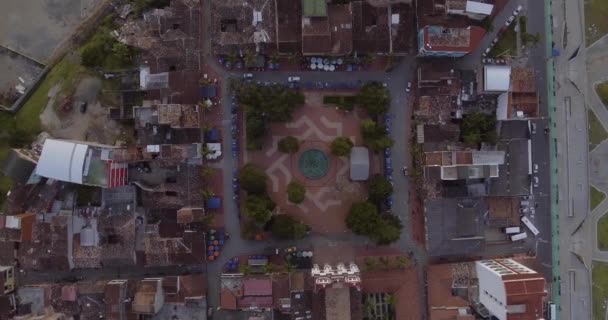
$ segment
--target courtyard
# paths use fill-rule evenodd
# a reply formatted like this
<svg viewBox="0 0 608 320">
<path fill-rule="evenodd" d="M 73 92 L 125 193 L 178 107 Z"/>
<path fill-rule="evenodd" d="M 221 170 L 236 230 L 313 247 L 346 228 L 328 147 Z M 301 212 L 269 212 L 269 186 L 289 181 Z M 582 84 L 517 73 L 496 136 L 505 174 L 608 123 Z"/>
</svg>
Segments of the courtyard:
<svg viewBox="0 0 608 320">
<path fill-rule="evenodd" d="M 311 227 L 313 232 L 328 234 L 347 232 L 345 220 L 353 203 L 364 200 L 367 196 L 366 183 L 350 181 L 350 162 L 348 157 L 338 157 L 331 154 L 330 144 L 337 137 L 349 137 L 355 146 L 362 146 L 363 140 L 360 131 L 360 120 L 369 118 L 363 109 L 357 108 L 353 111 L 347 112 L 323 104 L 323 96 L 329 92 L 304 91 L 305 103 L 293 112 L 291 121 L 270 124 L 270 134 L 264 138 L 261 150 L 245 151 L 243 161 L 263 168 L 269 178 L 268 193 L 277 206 L 280 213 L 286 213 Z M 306 187 L 304 201 L 296 205 L 288 201 L 287 187 L 291 181 L 296 181 Z M 278 141 L 287 136 L 295 137 L 300 143 L 298 151 L 291 154 L 281 152 L 278 147 Z M 370 176 L 381 171 L 381 158 L 370 153 Z"/>
</svg>

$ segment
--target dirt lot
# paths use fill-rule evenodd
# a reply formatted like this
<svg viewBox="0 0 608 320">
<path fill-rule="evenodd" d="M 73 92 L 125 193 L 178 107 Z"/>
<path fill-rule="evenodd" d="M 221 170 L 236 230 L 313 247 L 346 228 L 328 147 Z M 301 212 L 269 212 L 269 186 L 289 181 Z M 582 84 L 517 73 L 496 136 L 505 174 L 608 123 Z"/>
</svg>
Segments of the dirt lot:
<svg viewBox="0 0 608 320">
<path fill-rule="evenodd" d="M 109 144 L 114 144 L 116 140 L 121 133 L 122 127 L 119 123 L 108 119 L 108 109 L 102 105 L 98 100 L 98 95 L 102 85 L 99 79 L 91 77 L 86 77 L 81 80 L 77 86 L 73 98 L 71 110 L 65 111 L 60 108 L 63 97 L 57 92 L 60 84 L 56 85 L 49 93 L 50 98 L 45 109 L 41 115 L 41 122 L 43 127 L 53 136 L 57 138 L 99 142 Z M 80 105 L 83 101 L 87 104 L 86 111 L 81 113 Z"/>
<path fill-rule="evenodd" d="M 245 153 L 245 162 L 251 162 L 265 169 L 270 179 L 269 193 L 282 212 L 290 214 L 312 227 L 314 232 L 325 233 L 341 233 L 347 231 L 344 221 L 352 203 L 365 199 L 367 192 L 365 183 L 353 182 L 349 179 L 350 166 L 348 157 L 334 157 L 329 150 L 329 146 L 335 137 L 342 136 L 350 137 L 357 146 L 363 144 L 358 123 L 367 116 L 360 112 L 345 113 L 330 107 L 323 106 L 322 99 L 324 93 L 314 92 L 305 92 L 306 104 L 294 112 L 292 122 L 271 125 L 271 135 L 264 143 L 264 150 Z M 299 170 L 298 162 L 301 153 L 310 149 L 322 150 L 329 159 L 329 172 L 322 178 L 313 180 L 307 179 Z M 306 196 L 302 203 L 295 205 L 288 202 L 286 191 L 287 186 L 294 178 L 306 186 Z M 277 151 L 277 141 L 286 136 L 293 136 L 300 140 L 301 146 L 300 151 L 292 156 Z M 371 155 L 370 174 L 380 172 L 380 157 Z"/>
</svg>

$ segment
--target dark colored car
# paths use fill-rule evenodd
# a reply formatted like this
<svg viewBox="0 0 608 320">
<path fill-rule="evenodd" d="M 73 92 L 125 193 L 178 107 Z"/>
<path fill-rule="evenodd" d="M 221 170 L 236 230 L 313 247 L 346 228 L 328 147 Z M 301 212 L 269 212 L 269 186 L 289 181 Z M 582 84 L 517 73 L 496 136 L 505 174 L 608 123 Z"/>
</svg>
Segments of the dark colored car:
<svg viewBox="0 0 608 320">
<path fill-rule="evenodd" d="M 81 113 L 85 113 L 87 110 L 88 103 L 86 102 L 81 102 L 79 108 L 79 109 Z"/>
</svg>

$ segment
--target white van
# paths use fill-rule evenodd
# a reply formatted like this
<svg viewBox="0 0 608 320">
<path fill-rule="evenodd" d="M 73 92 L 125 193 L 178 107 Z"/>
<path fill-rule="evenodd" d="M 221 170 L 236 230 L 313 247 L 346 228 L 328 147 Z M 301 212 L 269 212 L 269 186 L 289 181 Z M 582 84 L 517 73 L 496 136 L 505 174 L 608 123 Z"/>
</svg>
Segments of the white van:
<svg viewBox="0 0 608 320">
<path fill-rule="evenodd" d="M 522 232 L 511 236 L 511 241 L 515 241 L 522 240 L 528 237 L 526 232 Z"/>
<path fill-rule="evenodd" d="M 521 228 L 519 227 L 505 227 L 504 230 L 505 233 L 508 234 L 512 234 L 521 233 Z"/>
<path fill-rule="evenodd" d="M 288 82 L 298 82 L 300 81 L 300 77 L 298 76 L 290 76 L 292 77 L 288 77 Z"/>
</svg>

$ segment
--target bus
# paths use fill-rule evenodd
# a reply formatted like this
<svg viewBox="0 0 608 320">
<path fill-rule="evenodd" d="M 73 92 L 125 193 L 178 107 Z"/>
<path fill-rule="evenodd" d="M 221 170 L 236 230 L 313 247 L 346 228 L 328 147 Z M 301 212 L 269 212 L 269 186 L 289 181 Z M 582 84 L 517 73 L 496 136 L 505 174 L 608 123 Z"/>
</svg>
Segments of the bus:
<svg viewBox="0 0 608 320">
<path fill-rule="evenodd" d="M 531 232 L 532 232 L 534 236 L 538 236 L 538 235 L 540 232 L 539 231 L 526 216 L 522 216 L 521 220 Z"/>
</svg>

